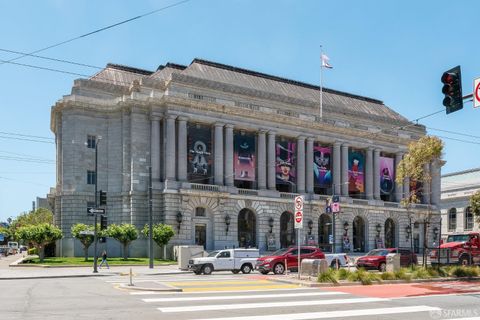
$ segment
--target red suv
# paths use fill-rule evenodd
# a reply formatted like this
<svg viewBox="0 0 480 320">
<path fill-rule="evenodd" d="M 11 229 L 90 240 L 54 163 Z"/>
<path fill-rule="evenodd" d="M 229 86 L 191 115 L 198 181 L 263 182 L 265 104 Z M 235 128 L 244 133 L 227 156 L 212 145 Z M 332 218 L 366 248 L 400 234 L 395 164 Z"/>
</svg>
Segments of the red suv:
<svg viewBox="0 0 480 320">
<path fill-rule="evenodd" d="M 256 264 L 256 268 L 263 274 L 268 274 L 271 270 L 275 274 L 283 274 L 285 271 L 285 262 L 289 270 L 298 270 L 298 247 L 290 247 L 278 250 L 271 255 L 262 257 L 257 260 Z M 311 246 L 300 246 L 300 260 L 307 259 L 325 259 L 324 253 L 318 248 Z"/>
<path fill-rule="evenodd" d="M 397 253 L 397 248 L 387 248 L 383 249 L 378 249 L 372 250 L 365 256 L 358 258 L 356 262 L 356 268 L 373 269 L 377 269 L 383 273 L 386 269 L 386 258 L 387 254 L 393 253 Z M 417 256 L 408 249 L 398 249 L 400 256 L 400 264 L 403 268 L 409 266 L 413 264 L 417 264 Z"/>
</svg>

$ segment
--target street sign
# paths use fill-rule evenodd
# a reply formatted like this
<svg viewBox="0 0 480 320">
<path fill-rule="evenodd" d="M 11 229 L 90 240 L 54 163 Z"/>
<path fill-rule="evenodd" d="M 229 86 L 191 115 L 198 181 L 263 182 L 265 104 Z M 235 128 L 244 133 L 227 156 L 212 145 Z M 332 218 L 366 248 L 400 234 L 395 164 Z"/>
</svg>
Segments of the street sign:
<svg viewBox="0 0 480 320">
<path fill-rule="evenodd" d="M 474 80 L 474 87 L 473 94 L 474 108 L 480 107 L 480 78 L 478 78 Z"/>
<path fill-rule="evenodd" d="M 303 196 L 296 196 L 295 199 L 295 211 L 303 211 L 303 203 L 304 201 Z"/>
<path fill-rule="evenodd" d="M 88 209 L 87 207 L 87 213 L 92 214 L 98 213 L 103 214 L 105 213 L 105 209 L 98 209 L 89 207 Z"/>
<path fill-rule="evenodd" d="M 296 211 L 295 216 L 295 227 L 296 229 L 303 228 L 303 212 L 301 211 Z"/>
<path fill-rule="evenodd" d="M 82 235 L 89 235 L 94 236 L 94 231 L 86 230 L 82 231 L 80 231 L 79 234 Z"/>
<path fill-rule="evenodd" d="M 331 234 L 330 233 L 328 239 L 329 237 L 329 244 L 333 244 L 333 235 Z"/>
<path fill-rule="evenodd" d="M 334 213 L 339 213 L 340 211 L 340 204 L 337 202 L 333 202 L 335 203 L 332 203 L 331 207 L 331 211 Z"/>
</svg>

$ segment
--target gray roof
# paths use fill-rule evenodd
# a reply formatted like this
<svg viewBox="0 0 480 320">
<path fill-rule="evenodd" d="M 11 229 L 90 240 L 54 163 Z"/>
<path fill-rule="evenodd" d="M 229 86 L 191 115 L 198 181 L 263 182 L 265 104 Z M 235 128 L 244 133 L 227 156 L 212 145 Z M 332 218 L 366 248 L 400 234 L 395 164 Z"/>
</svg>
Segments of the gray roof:
<svg viewBox="0 0 480 320">
<path fill-rule="evenodd" d="M 192 77 L 270 93 L 315 103 L 319 103 L 320 88 L 317 86 L 230 66 L 195 58 L 190 65 L 186 66 L 170 63 L 160 67 L 154 72 L 123 66 L 108 64 L 106 68 L 91 78 L 94 79 L 120 85 L 128 86 L 135 80 L 139 80 L 144 77 L 148 77 L 165 80 L 171 79 L 171 73 L 178 73 Z M 330 89 L 323 87 L 323 103 L 326 108 L 341 108 L 340 112 L 358 114 L 358 113 L 385 118 L 401 122 L 409 122 L 406 118 L 384 105 L 382 101 Z"/>
<path fill-rule="evenodd" d="M 441 181 L 441 188 L 442 192 L 445 191 L 457 189 L 462 188 L 475 188 L 480 187 L 480 168 L 477 168 L 469 170 L 451 173 L 442 176 Z"/>
</svg>

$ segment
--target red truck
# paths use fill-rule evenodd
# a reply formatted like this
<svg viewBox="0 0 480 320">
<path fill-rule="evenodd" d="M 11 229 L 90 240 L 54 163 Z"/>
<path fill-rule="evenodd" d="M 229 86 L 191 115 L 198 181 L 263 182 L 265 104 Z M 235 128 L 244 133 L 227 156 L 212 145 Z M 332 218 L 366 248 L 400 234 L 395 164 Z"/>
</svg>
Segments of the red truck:
<svg viewBox="0 0 480 320">
<path fill-rule="evenodd" d="M 480 234 L 477 232 L 472 232 L 468 233 L 449 234 L 446 241 L 441 244 L 439 249 L 433 249 L 430 253 L 430 261 L 433 266 L 438 264 L 445 265 L 449 264 L 466 265 L 480 265 Z"/>
</svg>

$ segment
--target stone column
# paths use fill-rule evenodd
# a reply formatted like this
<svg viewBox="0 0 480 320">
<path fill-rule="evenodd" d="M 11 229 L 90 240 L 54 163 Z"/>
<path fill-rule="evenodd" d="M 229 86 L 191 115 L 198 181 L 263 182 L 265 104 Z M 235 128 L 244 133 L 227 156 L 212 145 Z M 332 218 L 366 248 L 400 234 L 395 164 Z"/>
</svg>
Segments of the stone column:
<svg viewBox="0 0 480 320">
<path fill-rule="evenodd" d="M 441 161 L 437 160 L 431 164 L 431 174 L 432 178 L 431 183 L 431 188 L 432 196 L 431 200 L 432 204 L 438 206 L 440 205 L 441 193 L 441 168 L 442 164 Z"/>
<path fill-rule="evenodd" d="M 299 194 L 305 193 L 305 137 L 301 136 L 300 135 L 297 139 L 297 193 L 301 193 Z"/>
<path fill-rule="evenodd" d="M 176 115 L 167 115 L 166 120 L 166 132 L 165 149 L 166 155 L 165 160 L 166 158 L 165 169 L 165 180 L 175 180 L 176 164 L 176 142 L 175 123 Z"/>
<path fill-rule="evenodd" d="M 152 177 L 153 180 L 160 180 L 160 152 L 161 154 L 160 147 L 160 119 L 154 116 L 151 121 L 151 155 Z"/>
<path fill-rule="evenodd" d="M 187 181 L 187 140 L 187 122 L 188 118 L 183 116 L 179 116 L 177 120 L 178 120 L 178 148 L 177 153 L 178 157 L 177 162 L 177 179 L 180 181 Z"/>
<path fill-rule="evenodd" d="M 276 188 L 276 179 L 275 170 L 276 166 L 275 151 L 275 147 L 276 133 L 273 131 L 269 131 L 268 134 L 268 146 L 267 157 L 268 189 L 271 190 L 275 190 Z"/>
<path fill-rule="evenodd" d="M 380 171 L 380 149 L 376 149 L 372 152 L 374 152 L 373 157 L 373 187 L 374 199 L 379 200 L 381 199 L 380 194 L 381 193 L 380 188 L 380 175 L 379 177 Z"/>
<path fill-rule="evenodd" d="M 422 203 L 426 204 L 430 204 L 431 202 L 431 181 L 430 164 L 426 163 L 423 168 L 424 172 L 424 177 L 426 178 L 423 182 Z"/>
<path fill-rule="evenodd" d="M 334 194 L 339 195 L 341 194 L 341 180 L 342 182 L 341 175 L 341 143 L 337 142 L 335 142 L 333 146 L 333 164 L 332 162 L 333 170 L 333 182 Z"/>
<path fill-rule="evenodd" d="M 365 167 L 365 195 L 366 199 L 370 199 L 369 200 L 374 198 L 374 190 L 376 191 L 374 188 L 374 167 L 376 163 L 373 157 L 373 149 L 371 148 L 367 148 L 366 152 Z M 376 198 L 376 193 L 375 195 L 375 200 Z"/>
<path fill-rule="evenodd" d="M 263 190 L 265 190 L 267 185 L 267 178 L 266 155 L 266 131 L 261 129 L 258 133 L 258 154 L 257 163 L 258 185 L 258 189 Z"/>
<path fill-rule="evenodd" d="M 349 194 L 348 187 L 349 187 L 348 183 L 349 179 L 348 174 L 348 160 L 349 146 L 346 144 L 342 144 L 341 149 L 341 195 L 344 196 L 348 196 Z"/>
<path fill-rule="evenodd" d="M 307 137 L 306 158 L 306 168 L 305 172 L 306 182 L 306 192 L 308 193 L 312 193 L 314 192 L 313 165 L 313 152 L 314 138 L 310 137 L 308 139 Z"/>
<path fill-rule="evenodd" d="M 391 178 L 395 179 L 395 201 L 397 202 L 401 202 L 403 194 L 403 192 L 402 185 L 396 182 L 396 178 L 397 168 L 399 164 L 403 157 L 403 153 L 401 152 L 397 152 L 395 155 L 395 164 L 394 168 L 393 177 Z"/>
<path fill-rule="evenodd" d="M 224 123 L 215 123 L 214 128 L 214 185 L 223 185 L 223 130 Z"/>
<path fill-rule="evenodd" d="M 233 124 L 225 124 L 225 151 L 224 149 L 225 156 L 225 184 L 230 187 L 234 185 L 234 181 L 233 154 L 234 150 L 233 149 Z"/>
</svg>

